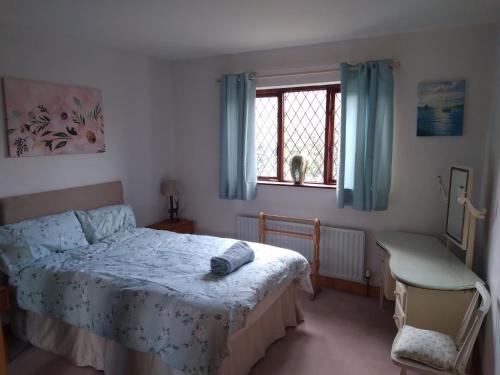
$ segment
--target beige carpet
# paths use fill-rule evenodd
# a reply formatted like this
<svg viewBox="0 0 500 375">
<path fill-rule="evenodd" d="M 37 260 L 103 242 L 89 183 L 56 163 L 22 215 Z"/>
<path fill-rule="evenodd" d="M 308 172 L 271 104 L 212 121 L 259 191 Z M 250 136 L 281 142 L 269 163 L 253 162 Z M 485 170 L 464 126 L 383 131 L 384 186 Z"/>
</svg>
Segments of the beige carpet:
<svg viewBox="0 0 500 375">
<path fill-rule="evenodd" d="M 390 305 L 383 310 L 378 309 L 377 299 L 364 297 L 331 290 L 323 289 L 315 301 L 309 301 L 305 295 L 301 295 L 306 321 L 296 328 L 288 329 L 285 337 L 275 342 L 269 349 L 265 357 L 255 365 L 250 375 L 365 375 L 386 375 L 399 374 L 398 368 L 391 363 L 390 348 L 396 331 L 392 317 L 393 313 Z M 36 375 L 40 374 L 61 375 L 97 375 L 102 373 L 89 368 L 78 368 L 66 360 L 51 353 L 34 348 L 30 348 L 18 356 L 9 366 L 9 375 Z"/>
</svg>

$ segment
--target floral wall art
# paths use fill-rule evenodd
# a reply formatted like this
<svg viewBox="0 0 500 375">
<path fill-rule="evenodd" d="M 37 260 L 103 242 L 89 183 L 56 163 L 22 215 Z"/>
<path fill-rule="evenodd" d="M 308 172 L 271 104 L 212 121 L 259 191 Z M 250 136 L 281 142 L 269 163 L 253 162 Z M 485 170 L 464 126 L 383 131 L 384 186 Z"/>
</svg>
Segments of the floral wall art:
<svg viewBox="0 0 500 375">
<path fill-rule="evenodd" d="M 5 111 L 7 128 L 9 156 L 13 157 L 105 152 L 102 100 L 101 90 L 97 89 L 32 81 L 23 79 L 3 78 Z"/>
</svg>

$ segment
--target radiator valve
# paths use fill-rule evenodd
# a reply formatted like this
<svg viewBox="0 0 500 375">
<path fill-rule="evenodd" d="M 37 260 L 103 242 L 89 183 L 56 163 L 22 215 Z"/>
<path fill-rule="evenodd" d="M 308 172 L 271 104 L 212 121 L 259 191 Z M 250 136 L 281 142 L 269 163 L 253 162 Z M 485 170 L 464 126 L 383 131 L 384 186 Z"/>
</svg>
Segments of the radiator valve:
<svg viewBox="0 0 500 375">
<path fill-rule="evenodd" d="M 365 278 L 368 282 L 371 278 L 371 271 L 370 269 L 366 269 L 365 272 Z"/>
<path fill-rule="evenodd" d="M 371 274 L 371 270 L 366 268 L 364 278 L 365 276 L 366 284 L 365 293 L 367 297 L 369 296 L 370 280 L 372 275 Z"/>
</svg>

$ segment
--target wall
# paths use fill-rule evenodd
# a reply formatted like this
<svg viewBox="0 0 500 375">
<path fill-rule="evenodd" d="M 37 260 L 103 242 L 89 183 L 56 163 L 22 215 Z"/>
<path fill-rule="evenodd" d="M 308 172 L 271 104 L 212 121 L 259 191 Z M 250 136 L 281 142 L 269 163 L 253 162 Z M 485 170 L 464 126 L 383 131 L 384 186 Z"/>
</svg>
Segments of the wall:
<svg viewBox="0 0 500 375">
<path fill-rule="evenodd" d="M 479 176 L 483 159 L 483 147 L 487 125 L 489 104 L 487 100 L 490 86 L 493 38 L 493 25 L 481 25 L 457 29 L 397 35 L 330 43 L 326 44 L 223 56 L 216 58 L 176 62 L 173 66 L 174 77 L 175 135 L 177 151 L 176 175 L 181 189 L 184 215 L 195 219 L 200 232 L 226 236 L 235 236 L 235 217 L 240 214 L 257 214 L 259 210 L 280 214 L 307 217 L 319 217 L 322 223 L 342 227 L 362 228 L 367 231 L 368 266 L 378 273 L 380 254 L 374 243 L 373 231 L 393 229 L 439 234 L 443 229 L 443 215 L 445 208 L 436 184 L 436 175 L 446 175 L 451 163 L 472 166 Z M 397 58 L 401 63 L 395 74 L 395 120 L 393 176 L 389 211 L 368 213 L 336 208 L 335 192 L 331 190 L 259 185 L 257 199 L 249 202 L 218 200 L 219 120 L 219 94 L 216 79 L 220 74 L 247 71 L 259 72 L 322 67 L 345 61 L 358 61 L 377 58 Z M 463 78 L 467 80 L 464 136 L 459 137 L 416 137 L 416 120 L 417 84 L 420 80 Z"/>
<path fill-rule="evenodd" d="M 2 55 L 0 62 L 0 76 L 7 76 L 100 88 L 102 92 L 107 152 L 100 154 L 68 155 L 25 158 L 7 158 L 5 127 L 3 123 L 0 128 L 0 197 L 29 193 L 116 180 L 123 180 L 125 200 L 133 206 L 139 224 L 149 224 L 165 216 L 164 198 L 158 193 L 161 177 L 174 174 L 174 158 L 172 133 L 171 76 L 169 65 L 159 60 L 94 46 L 67 44 L 54 45 L 34 37 L 31 41 L 17 40 L 13 35 L 0 37 L 0 48 Z"/>
<path fill-rule="evenodd" d="M 491 97 L 492 113 L 488 135 L 488 144 L 486 148 L 481 199 L 482 207 L 488 207 L 487 219 L 479 232 L 476 256 L 477 271 L 488 284 L 492 298 L 492 308 L 490 313 L 487 317 L 485 327 L 483 331 L 481 350 L 483 359 L 482 366 L 484 375 L 500 374 L 500 241 L 500 219 L 499 215 L 500 185 L 500 24 L 498 22 L 496 36 L 496 53 L 493 80 L 494 84 Z"/>
</svg>

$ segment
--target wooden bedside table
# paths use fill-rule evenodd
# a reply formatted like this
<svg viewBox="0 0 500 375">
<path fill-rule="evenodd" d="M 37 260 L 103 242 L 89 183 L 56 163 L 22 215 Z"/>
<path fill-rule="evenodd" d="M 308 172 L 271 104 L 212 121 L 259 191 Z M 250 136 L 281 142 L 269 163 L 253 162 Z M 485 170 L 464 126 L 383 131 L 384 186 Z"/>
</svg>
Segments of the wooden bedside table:
<svg viewBox="0 0 500 375">
<path fill-rule="evenodd" d="M 1 322 L 0 323 L 0 375 L 7 375 L 7 351 L 3 329 Z M 0 313 L 6 312 L 10 308 L 9 297 L 9 292 L 8 288 L 4 286 L 0 286 Z"/>
<path fill-rule="evenodd" d="M 180 233 L 194 234 L 194 221 L 187 219 L 179 219 L 178 221 L 172 222 L 168 220 L 165 220 L 148 226 L 148 228 L 159 230 L 165 230 Z"/>
</svg>

